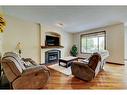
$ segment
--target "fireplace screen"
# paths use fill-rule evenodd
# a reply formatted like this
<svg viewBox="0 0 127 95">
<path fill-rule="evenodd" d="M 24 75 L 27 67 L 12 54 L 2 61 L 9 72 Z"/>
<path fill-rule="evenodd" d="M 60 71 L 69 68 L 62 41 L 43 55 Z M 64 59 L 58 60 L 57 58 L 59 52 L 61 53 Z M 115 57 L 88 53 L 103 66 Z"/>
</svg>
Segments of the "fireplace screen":
<svg viewBox="0 0 127 95">
<path fill-rule="evenodd" d="M 61 56 L 61 51 L 59 50 L 50 50 L 46 52 L 45 53 L 45 63 L 51 63 L 59 61 L 58 60 Z"/>
</svg>

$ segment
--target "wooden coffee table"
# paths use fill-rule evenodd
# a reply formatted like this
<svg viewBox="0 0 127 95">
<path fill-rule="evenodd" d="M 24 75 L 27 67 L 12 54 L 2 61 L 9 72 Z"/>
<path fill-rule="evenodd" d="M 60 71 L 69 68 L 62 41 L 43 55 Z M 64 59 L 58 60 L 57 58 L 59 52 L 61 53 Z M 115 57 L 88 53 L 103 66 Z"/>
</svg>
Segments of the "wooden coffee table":
<svg viewBox="0 0 127 95">
<path fill-rule="evenodd" d="M 68 68 L 71 64 L 73 61 L 77 60 L 78 62 L 78 57 L 68 56 L 69 57 L 61 58 L 59 59 L 59 66 L 65 67 Z M 62 64 L 60 64 L 62 62 L 66 64 L 67 65 L 63 66 Z"/>
</svg>

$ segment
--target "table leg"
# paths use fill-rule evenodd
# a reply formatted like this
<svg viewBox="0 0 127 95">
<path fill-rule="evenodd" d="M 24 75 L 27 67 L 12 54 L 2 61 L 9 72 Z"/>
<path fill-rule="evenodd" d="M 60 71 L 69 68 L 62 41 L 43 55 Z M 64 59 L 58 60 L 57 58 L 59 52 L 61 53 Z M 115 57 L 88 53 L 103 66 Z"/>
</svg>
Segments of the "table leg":
<svg viewBox="0 0 127 95">
<path fill-rule="evenodd" d="M 60 66 L 60 62 L 59 60 L 59 64 Z"/>
<path fill-rule="evenodd" d="M 68 68 L 68 61 L 66 64 L 66 68 Z"/>
</svg>

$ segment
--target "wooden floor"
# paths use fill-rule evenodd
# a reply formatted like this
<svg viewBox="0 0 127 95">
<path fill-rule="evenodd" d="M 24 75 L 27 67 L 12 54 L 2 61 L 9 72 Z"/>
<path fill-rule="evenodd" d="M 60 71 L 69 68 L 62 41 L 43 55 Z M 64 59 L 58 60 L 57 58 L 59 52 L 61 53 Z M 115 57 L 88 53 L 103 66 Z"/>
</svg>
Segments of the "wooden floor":
<svg viewBox="0 0 127 95">
<path fill-rule="evenodd" d="M 46 89 L 127 89 L 127 67 L 124 65 L 118 65 L 110 64 L 106 64 L 105 67 L 104 71 L 100 72 L 91 82 L 86 82 L 74 77 L 73 75 L 69 76 L 67 76 L 57 71 L 50 69 L 51 74 L 51 78 L 49 82 L 45 88 Z"/>
</svg>

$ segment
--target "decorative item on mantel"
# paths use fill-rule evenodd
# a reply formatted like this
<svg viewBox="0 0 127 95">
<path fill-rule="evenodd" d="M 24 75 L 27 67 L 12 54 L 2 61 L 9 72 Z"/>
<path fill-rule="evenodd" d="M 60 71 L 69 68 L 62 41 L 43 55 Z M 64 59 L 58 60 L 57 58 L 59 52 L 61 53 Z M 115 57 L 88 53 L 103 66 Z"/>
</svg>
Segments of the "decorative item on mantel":
<svg viewBox="0 0 127 95">
<path fill-rule="evenodd" d="M 18 42 L 17 46 L 16 44 L 16 49 L 17 49 L 20 57 L 21 57 L 22 49 L 22 47 L 21 42 Z"/>
<path fill-rule="evenodd" d="M 64 46 L 41 46 L 42 49 L 51 48 L 64 48 Z"/>
<path fill-rule="evenodd" d="M 6 23 L 4 18 L 0 13 L 0 32 L 3 32 L 6 26 Z"/>
</svg>

